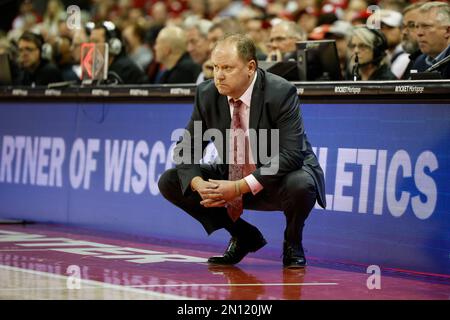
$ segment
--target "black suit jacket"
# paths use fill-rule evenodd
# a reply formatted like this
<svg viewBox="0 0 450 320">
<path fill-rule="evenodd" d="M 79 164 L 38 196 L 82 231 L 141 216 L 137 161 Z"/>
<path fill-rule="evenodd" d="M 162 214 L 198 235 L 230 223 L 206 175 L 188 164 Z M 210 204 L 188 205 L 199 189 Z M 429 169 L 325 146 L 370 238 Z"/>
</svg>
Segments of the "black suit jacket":
<svg viewBox="0 0 450 320">
<path fill-rule="evenodd" d="M 311 174 L 316 184 L 319 204 L 325 208 L 325 189 L 323 172 L 311 147 L 304 129 L 296 87 L 284 79 L 261 69 L 257 69 L 258 75 L 252 95 L 250 110 L 249 129 L 256 129 L 258 144 L 262 138 L 259 129 L 267 129 L 267 139 L 261 143 L 267 143 L 268 149 L 267 155 L 272 155 L 272 147 L 270 141 L 270 130 L 279 129 L 279 153 L 271 156 L 269 160 L 261 159 L 257 150 L 252 149 L 253 156 L 257 158 L 256 170 L 252 173 L 265 189 L 271 190 L 276 189 L 282 179 L 289 173 L 301 168 Z M 199 146 L 206 129 L 218 129 L 223 137 L 226 137 L 226 130 L 230 129 L 231 117 L 227 97 L 219 93 L 211 79 L 200 84 L 197 89 L 193 112 L 185 133 L 178 143 L 174 151 L 174 159 L 184 195 L 190 191 L 190 182 L 196 176 L 202 176 L 199 161 L 203 155 L 194 153 L 195 139 Z M 214 141 L 220 157 L 225 160 L 225 150 L 216 137 Z M 276 174 L 264 174 L 264 170 L 272 166 L 278 158 L 278 169 Z M 218 164 L 224 177 L 228 177 L 228 164 Z M 201 125 L 201 130 L 194 130 L 194 121 Z M 203 141 L 202 150 L 206 147 L 209 141 Z M 186 161 L 181 163 L 178 159 L 184 156 Z M 189 150 L 191 155 L 185 154 Z"/>
<path fill-rule="evenodd" d="M 419 73 L 420 72 L 423 72 L 429 68 L 430 66 L 426 63 L 426 59 L 427 55 L 425 54 L 421 54 L 416 60 L 412 69 L 417 69 Z M 442 79 L 450 79 L 450 63 L 446 63 L 436 70 L 440 73 Z M 444 55 L 442 59 L 450 55 L 450 47 L 447 47 L 447 49 L 445 49 Z"/>
<path fill-rule="evenodd" d="M 148 79 L 145 73 L 136 65 L 134 61 L 127 56 L 122 54 L 115 58 L 109 67 L 109 77 L 118 77 L 120 84 L 143 84 L 148 83 Z"/>
<path fill-rule="evenodd" d="M 171 69 L 166 71 L 160 79 L 159 83 L 166 84 L 192 83 L 196 83 L 197 78 L 201 71 L 201 66 L 197 64 L 193 61 L 188 53 L 184 53 L 180 58 L 176 65 Z"/>
<path fill-rule="evenodd" d="M 61 72 L 57 66 L 45 59 L 42 59 L 38 67 L 34 72 L 30 72 L 26 70 L 22 70 L 22 73 L 18 82 L 21 85 L 32 85 L 33 83 L 36 85 L 46 85 L 57 82 L 62 82 L 63 78 Z"/>
<path fill-rule="evenodd" d="M 423 72 L 430 66 L 426 63 L 426 59 L 427 55 L 426 54 L 422 54 L 416 58 L 412 67 L 413 71 L 414 69 L 417 70 L 419 72 Z"/>
</svg>

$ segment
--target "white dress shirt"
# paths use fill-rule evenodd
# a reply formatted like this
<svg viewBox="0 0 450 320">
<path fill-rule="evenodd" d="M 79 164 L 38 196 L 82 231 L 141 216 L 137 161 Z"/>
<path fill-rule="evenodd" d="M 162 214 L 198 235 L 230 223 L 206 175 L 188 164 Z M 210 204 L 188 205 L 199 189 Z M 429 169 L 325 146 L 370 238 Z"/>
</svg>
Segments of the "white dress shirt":
<svg viewBox="0 0 450 320">
<path fill-rule="evenodd" d="M 244 108 L 243 109 L 243 115 L 242 117 L 244 121 L 244 127 L 249 128 L 249 121 L 251 101 L 253 91 L 257 76 L 257 74 L 255 71 L 254 77 L 250 85 L 247 89 L 239 99 L 242 103 Z M 251 174 L 244 178 L 247 184 L 248 184 L 253 195 L 255 195 L 263 189 L 263 187 L 254 176 Z M 233 115 L 233 110 L 234 108 L 230 101 L 232 97 L 229 96 L 227 97 L 230 109 L 230 115 Z M 251 148 L 249 148 L 250 152 L 249 159 L 254 159 L 251 153 Z M 245 133 L 248 138 L 249 134 L 248 129 L 247 129 L 246 133 Z"/>
</svg>

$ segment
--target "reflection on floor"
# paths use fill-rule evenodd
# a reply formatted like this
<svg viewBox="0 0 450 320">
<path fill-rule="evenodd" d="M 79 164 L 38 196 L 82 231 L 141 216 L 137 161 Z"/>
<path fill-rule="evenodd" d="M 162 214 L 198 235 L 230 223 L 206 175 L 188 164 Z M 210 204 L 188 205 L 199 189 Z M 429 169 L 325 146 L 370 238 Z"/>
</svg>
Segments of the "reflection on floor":
<svg viewBox="0 0 450 320">
<path fill-rule="evenodd" d="M 113 299 L 117 300 L 146 299 L 158 300 L 173 299 L 240 300 L 278 299 L 291 300 L 332 299 L 450 299 L 450 276 L 434 277 L 424 277 L 381 271 L 381 277 L 376 279 L 363 268 L 326 263 L 311 259 L 308 268 L 295 270 L 283 269 L 280 262 L 249 255 L 237 266 L 222 267 L 207 265 L 206 258 L 218 252 L 198 245 L 184 245 L 158 239 L 147 239 L 128 238 L 81 229 L 49 225 L 0 225 L 0 299 Z"/>
</svg>

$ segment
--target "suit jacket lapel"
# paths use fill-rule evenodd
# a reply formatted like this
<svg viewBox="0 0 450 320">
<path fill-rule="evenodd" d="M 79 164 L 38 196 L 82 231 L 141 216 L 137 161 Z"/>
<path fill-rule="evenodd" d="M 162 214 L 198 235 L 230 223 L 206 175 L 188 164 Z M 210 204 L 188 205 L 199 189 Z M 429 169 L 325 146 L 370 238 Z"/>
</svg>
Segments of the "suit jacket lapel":
<svg viewBox="0 0 450 320">
<path fill-rule="evenodd" d="M 231 117 L 229 104 L 227 100 L 227 96 L 219 95 L 217 104 L 219 110 L 218 110 L 220 117 L 220 119 L 218 119 L 220 125 L 219 125 L 221 130 L 228 129 L 230 128 L 231 122 Z"/>
<path fill-rule="evenodd" d="M 218 129 L 222 134 L 223 141 L 221 146 L 223 149 L 221 150 L 217 149 L 221 158 L 224 163 L 228 163 L 227 152 L 226 148 L 224 147 L 228 145 L 227 134 L 226 136 L 227 129 L 230 129 L 231 124 L 231 120 L 230 109 L 229 104 L 227 100 L 227 97 L 219 94 L 217 99 L 216 106 L 216 110 L 218 117 L 214 117 L 215 122 L 211 127 Z M 226 165 L 224 170 L 225 170 L 224 176 L 228 176 L 228 165 Z M 216 148 L 218 147 L 216 144 Z"/>
<path fill-rule="evenodd" d="M 264 101 L 264 85 L 263 85 L 265 78 L 263 71 L 257 69 L 258 75 L 256 80 L 252 94 L 250 110 L 249 124 L 249 128 L 257 130 L 259 126 L 259 122 L 261 114 Z"/>
<path fill-rule="evenodd" d="M 253 156 L 259 167 L 260 161 L 257 151 L 258 151 L 257 142 L 259 138 L 258 128 L 260 127 L 260 121 L 262 110 L 264 103 L 264 89 L 265 75 L 263 70 L 257 69 L 258 75 L 253 89 L 251 101 L 249 120 L 249 129 L 253 129 L 256 130 L 256 141 L 254 141 L 254 135 L 250 135 L 250 144 L 252 151 Z"/>
</svg>

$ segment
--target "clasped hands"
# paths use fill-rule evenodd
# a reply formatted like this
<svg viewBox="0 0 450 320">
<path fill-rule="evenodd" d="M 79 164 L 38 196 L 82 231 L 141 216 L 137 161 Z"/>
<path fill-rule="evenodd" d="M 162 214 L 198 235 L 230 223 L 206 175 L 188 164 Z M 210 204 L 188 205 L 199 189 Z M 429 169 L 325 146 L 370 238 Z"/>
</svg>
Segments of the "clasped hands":
<svg viewBox="0 0 450 320">
<path fill-rule="evenodd" d="M 244 179 L 239 180 L 235 181 L 223 180 L 217 180 L 209 179 L 207 182 L 200 177 L 195 177 L 191 182 L 191 186 L 193 190 L 198 192 L 203 201 L 199 203 L 205 207 L 223 207 L 230 201 L 248 191 L 247 190 L 248 186 Z"/>
</svg>

